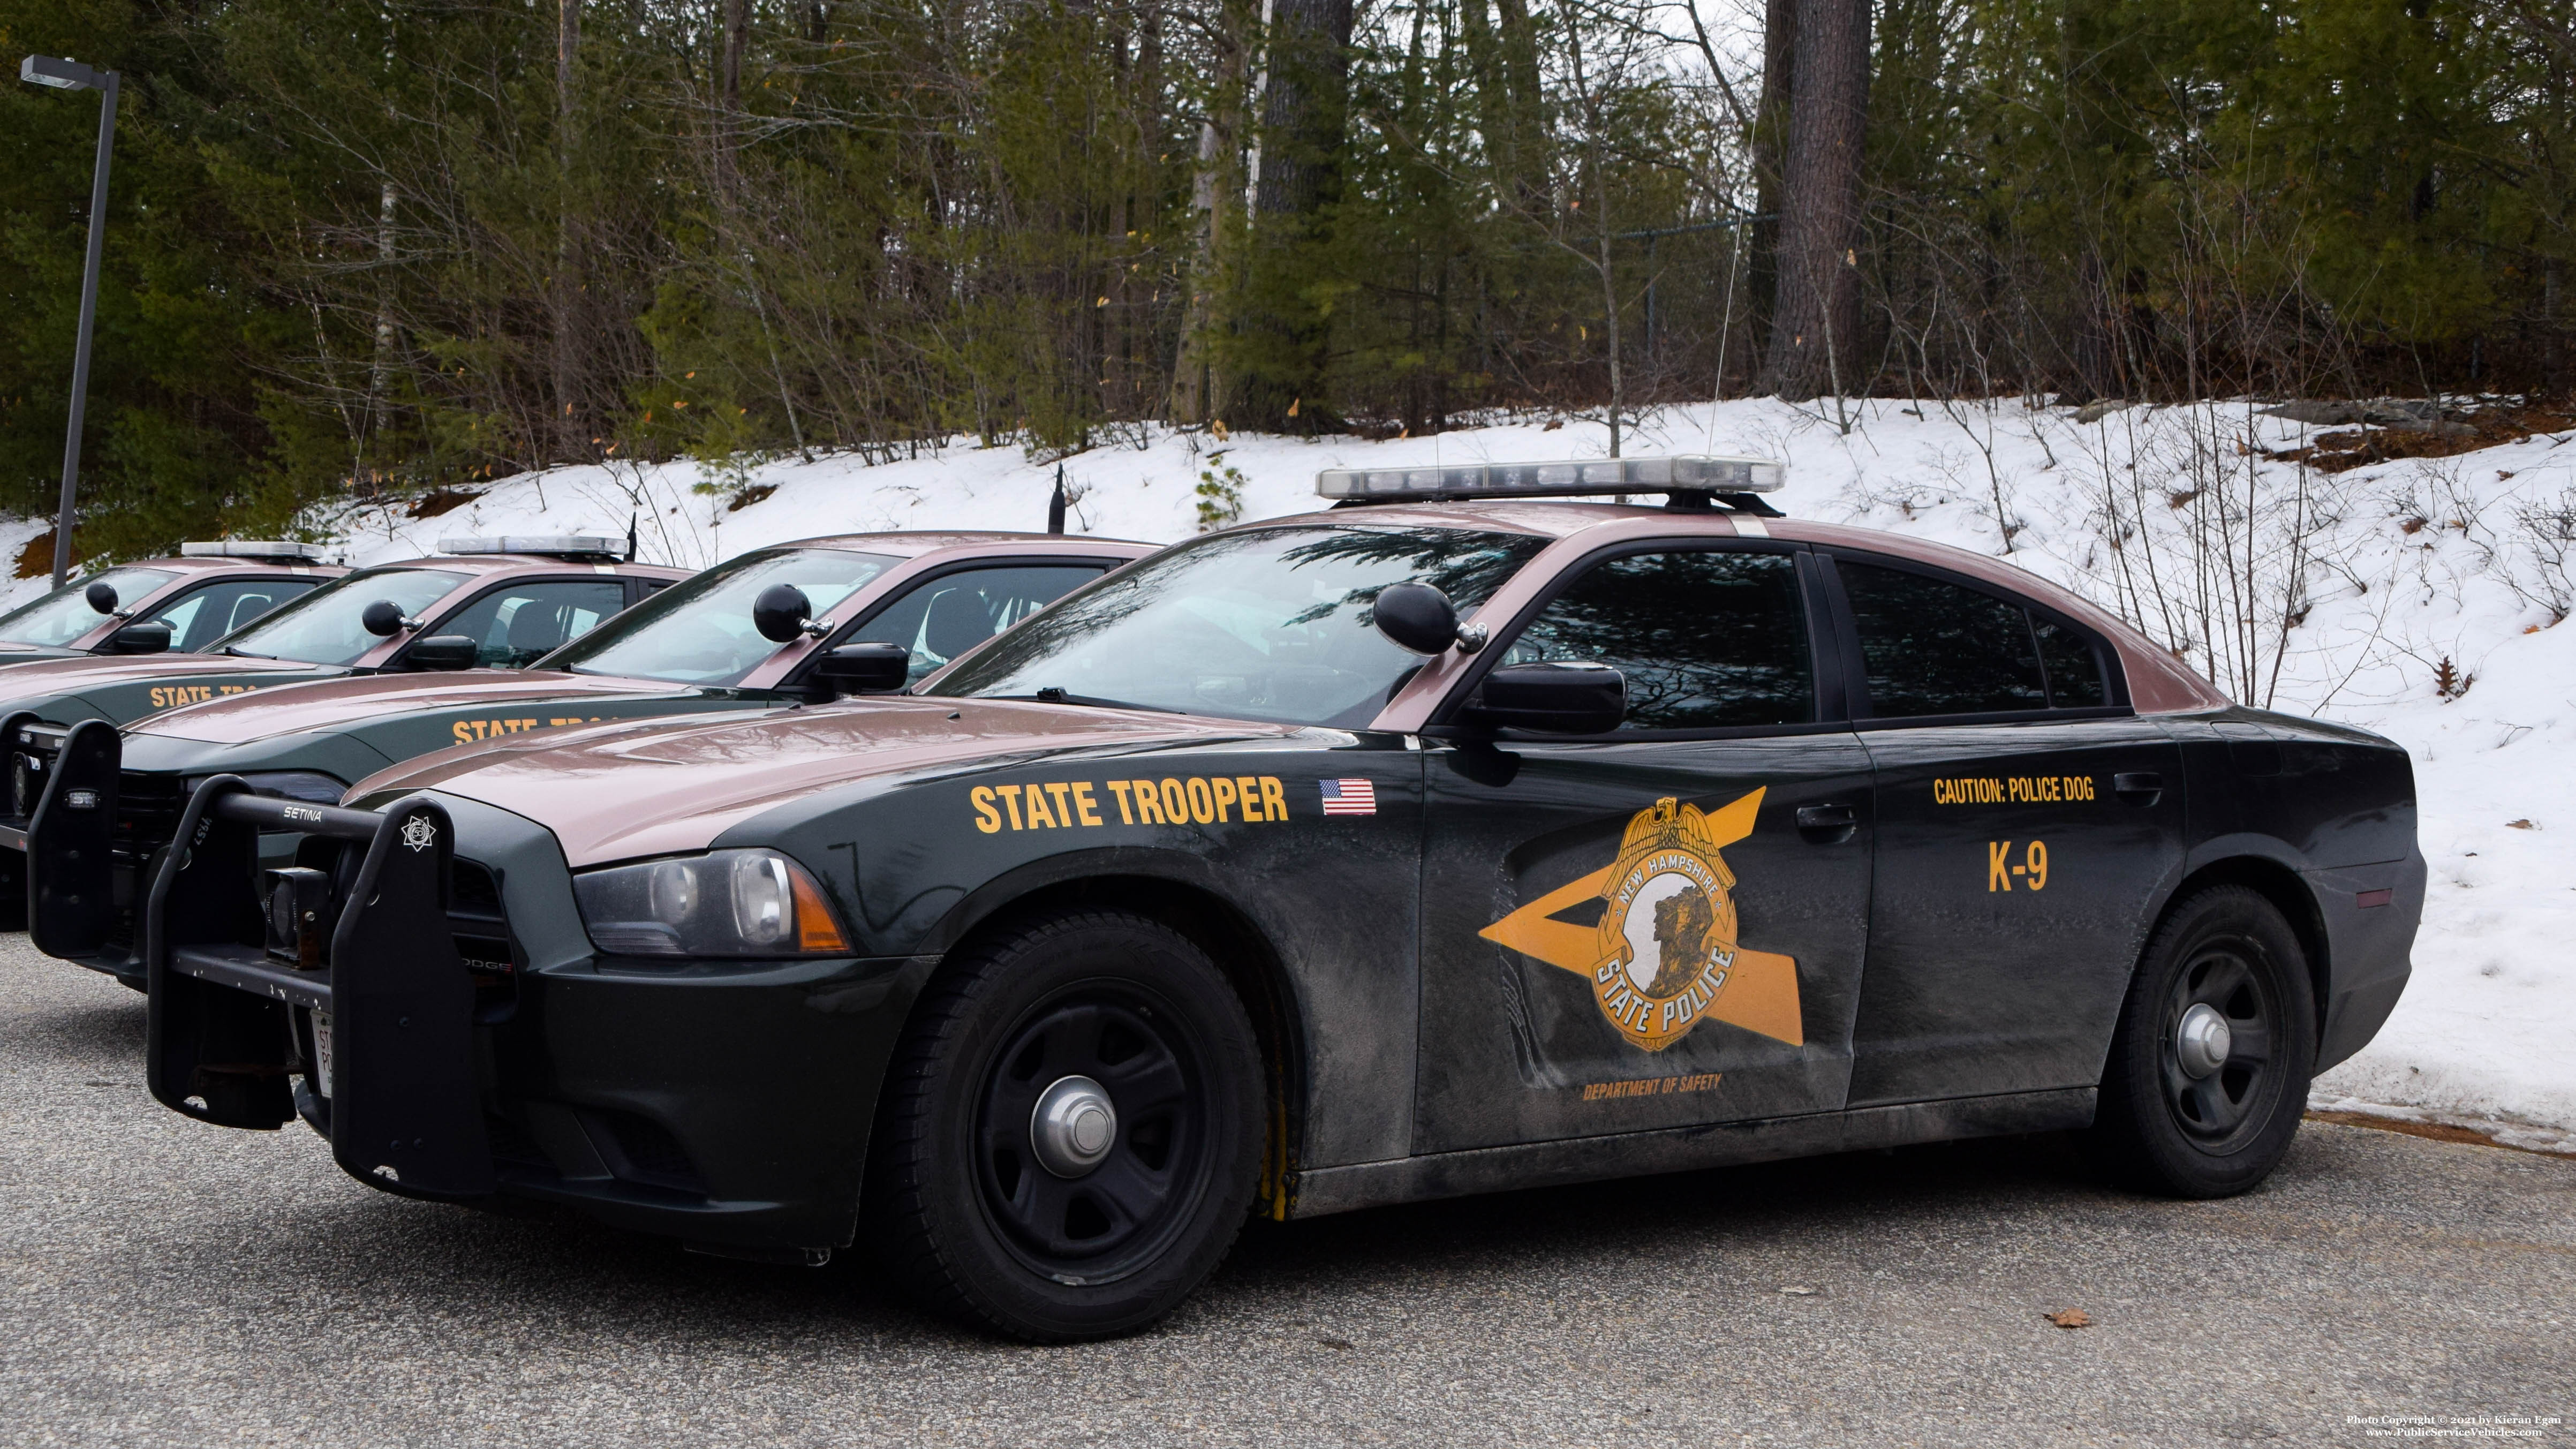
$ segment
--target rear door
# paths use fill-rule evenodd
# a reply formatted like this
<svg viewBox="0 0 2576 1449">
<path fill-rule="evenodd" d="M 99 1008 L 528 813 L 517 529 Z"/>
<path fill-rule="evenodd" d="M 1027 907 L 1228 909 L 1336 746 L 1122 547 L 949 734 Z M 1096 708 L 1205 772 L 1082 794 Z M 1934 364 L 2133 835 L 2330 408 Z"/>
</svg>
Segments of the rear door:
<svg viewBox="0 0 2576 1449">
<path fill-rule="evenodd" d="M 2131 713 L 2112 650 L 2077 624 L 1982 583 L 1902 560 L 1838 550 L 1829 555 L 1857 677 L 1849 683 L 1876 780 L 1877 856 L 1868 967 L 1855 1034 L 1851 1106 L 2095 1085 L 2153 905 L 2181 859 L 2182 778 L 2178 745 L 2155 723 Z"/>
<path fill-rule="evenodd" d="M 1630 680 L 1629 719 L 1609 736 L 1448 742 L 1427 755 L 1420 1047 L 1414 1151 L 1429 1152 L 1836 1109 L 1843 1103 L 1866 928 L 1870 865 L 1868 758 L 1847 723 L 1826 633 L 1810 626 L 1822 589 L 1809 554 L 1784 544 L 1653 543 L 1587 562 L 1492 649 L 1498 663 L 1574 658 L 1616 665 Z"/>
</svg>

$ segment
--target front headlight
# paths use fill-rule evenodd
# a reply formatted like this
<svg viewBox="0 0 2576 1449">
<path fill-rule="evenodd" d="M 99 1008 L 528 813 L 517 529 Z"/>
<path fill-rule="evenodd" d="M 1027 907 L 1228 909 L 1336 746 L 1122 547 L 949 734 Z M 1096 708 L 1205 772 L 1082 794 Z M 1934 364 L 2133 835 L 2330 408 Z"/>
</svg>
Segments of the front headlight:
<svg viewBox="0 0 2576 1449">
<path fill-rule="evenodd" d="M 801 866 L 777 851 L 740 848 L 583 872 L 574 877 L 576 899 L 591 939 L 604 952 L 631 955 L 723 957 L 848 954 L 850 948 L 817 883 Z"/>
</svg>

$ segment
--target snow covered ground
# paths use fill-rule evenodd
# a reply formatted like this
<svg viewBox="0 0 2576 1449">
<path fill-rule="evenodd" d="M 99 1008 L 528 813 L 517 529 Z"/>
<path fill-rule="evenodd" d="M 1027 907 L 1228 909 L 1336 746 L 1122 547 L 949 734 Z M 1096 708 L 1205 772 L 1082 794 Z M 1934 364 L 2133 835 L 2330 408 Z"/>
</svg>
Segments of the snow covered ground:
<svg viewBox="0 0 2576 1449">
<path fill-rule="evenodd" d="M 2310 444 L 2317 431 L 2238 403 L 2114 410 L 2082 422 L 2070 409 L 1881 400 L 1808 409 L 1758 400 L 1660 410 L 1631 427 L 1625 452 L 1755 453 L 1791 463 L 1781 507 L 1793 514 L 1911 532 L 2010 559 L 2140 621 L 2239 699 L 2362 725 L 2398 739 L 2414 754 L 2432 882 L 2411 987 L 2377 1043 L 2318 1082 L 2316 1105 L 2384 1110 L 2477 1126 L 2523 1145 L 2576 1152 L 2576 974 L 2567 949 L 2576 934 L 2576 630 L 2551 627 L 2570 605 L 2576 432 L 2541 433 L 2445 458 L 2402 459 L 2328 475 L 2270 455 Z M 932 455 L 870 467 L 846 457 L 568 468 L 503 480 L 434 519 L 371 505 L 321 509 L 308 521 L 359 564 L 409 557 L 458 534 L 623 532 L 635 518 L 644 557 L 699 567 L 759 545 L 827 533 L 895 528 L 1042 528 L 1056 465 L 961 442 Z M 1167 541 L 1199 531 L 1203 506 L 1251 519 L 1309 510 L 1321 467 L 1603 456 L 1608 434 L 1597 421 L 1527 419 L 1415 439 L 1214 437 L 1160 431 L 1064 459 L 1073 532 Z M 43 524 L 0 524 L 0 547 L 21 543 Z"/>
</svg>

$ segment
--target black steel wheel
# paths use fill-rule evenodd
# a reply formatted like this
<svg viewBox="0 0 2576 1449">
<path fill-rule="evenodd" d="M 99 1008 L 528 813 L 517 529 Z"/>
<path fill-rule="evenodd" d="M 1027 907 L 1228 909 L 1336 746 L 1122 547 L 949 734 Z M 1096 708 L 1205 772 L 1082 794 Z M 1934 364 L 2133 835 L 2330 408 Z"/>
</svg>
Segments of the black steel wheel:
<svg viewBox="0 0 2576 1449">
<path fill-rule="evenodd" d="M 2252 889 L 2228 885 L 2199 892 L 2174 907 L 2156 933 L 2129 993 L 2105 1071 L 2092 1141 L 2098 1158 L 2114 1172 L 2149 1190 L 2185 1197 L 2217 1197 L 2243 1192 L 2262 1182 L 2285 1154 L 2304 1112 L 2315 1047 L 2313 991 L 2304 950 L 2277 908 Z"/>
<path fill-rule="evenodd" d="M 1195 944 L 1156 921 L 1123 913 L 1085 912 L 1053 916 L 1002 934 L 949 962 L 917 1008 L 892 1068 L 873 1146 L 864 1208 L 882 1261 L 929 1306 L 1015 1336 L 1044 1342 L 1102 1337 L 1133 1330 L 1168 1312 L 1223 1259 L 1252 1204 L 1263 1147 L 1259 1058 L 1248 1018 L 1224 976 Z"/>
</svg>

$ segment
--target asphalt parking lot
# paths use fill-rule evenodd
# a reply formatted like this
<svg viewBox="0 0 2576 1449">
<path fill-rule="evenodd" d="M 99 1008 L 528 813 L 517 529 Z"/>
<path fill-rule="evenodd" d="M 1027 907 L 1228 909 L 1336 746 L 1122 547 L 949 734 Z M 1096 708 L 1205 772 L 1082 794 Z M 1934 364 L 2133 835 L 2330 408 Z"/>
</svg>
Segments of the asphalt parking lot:
<svg viewBox="0 0 2576 1449">
<path fill-rule="evenodd" d="M 2312 1122 L 2274 1182 L 2248 1198 L 2202 1205 L 2143 1200 L 2097 1187 L 2056 1140 L 1971 1144 L 1488 1198 L 1255 1229 L 1209 1287 L 1158 1330 L 1112 1344 L 1039 1350 L 988 1341 L 921 1317 L 877 1288 L 861 1255 L 813 1271 L 710 1260 L 564 1218 L 500 1218 L 380 1196 L 339 1175 L 308 1130 L 250 1135 L 199 1126 L 153 1105 L 141 1085 L 142 998 L 31 952 L 16 936 L 0 957 L 0 1443 L 184 1445 L 1925 1444 L 2373 1443 L 2365 1416 L 2569 1416 L 2576 1390 L 2576 1162 Z M 2045 1316 L 2071 1308 L 2092 1326 L 2060 1329 Z"/>
</svg>

